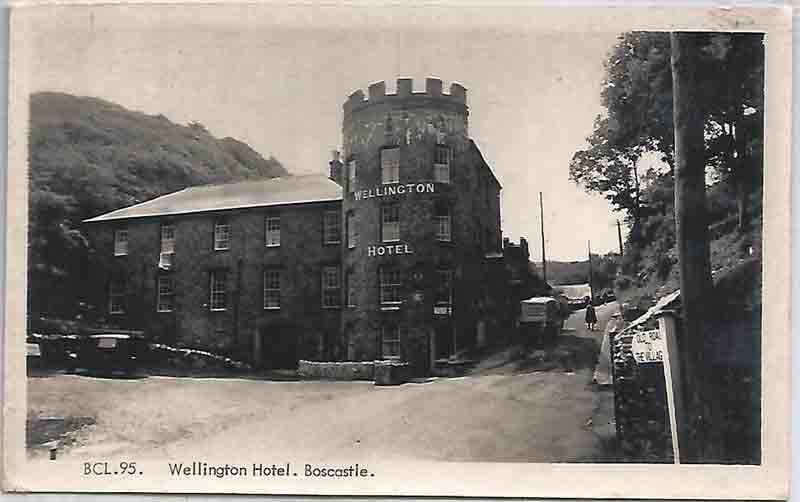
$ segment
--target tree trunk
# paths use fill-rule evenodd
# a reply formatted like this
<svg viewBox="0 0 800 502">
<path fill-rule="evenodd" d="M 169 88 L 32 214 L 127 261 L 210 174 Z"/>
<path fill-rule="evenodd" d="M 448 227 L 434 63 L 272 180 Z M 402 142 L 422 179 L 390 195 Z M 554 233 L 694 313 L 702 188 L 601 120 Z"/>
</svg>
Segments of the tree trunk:
<svg viewBox="0 0 800 502">
<path fill-rule="evenodd" d="M 713 421 L 713 393 L 706 388 L 707 344 L 711 336 L 707 317 L 711 310 L 712 286 L 708 239 L 708 224 L 706 202 L 705 169 L 706 155 L 704 141 L 704 117 L 695 78 L 702 34 L 688 33 L 671 33 L 671 58 L 673 81 L 673 112 L 675 139 L 675 215 L 683 317 L 683 338 L 680 349 L 687 364 L 685 381 L 688 410 L 689 460 L 707 462 L 720 456 L 715 438 L 719 424 Z"/>
</svg>

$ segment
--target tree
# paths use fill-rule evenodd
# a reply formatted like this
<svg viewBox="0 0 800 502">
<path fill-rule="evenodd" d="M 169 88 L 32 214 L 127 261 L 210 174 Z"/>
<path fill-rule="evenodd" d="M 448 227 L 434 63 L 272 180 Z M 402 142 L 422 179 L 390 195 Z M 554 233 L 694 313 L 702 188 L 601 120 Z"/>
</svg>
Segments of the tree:
<svg viewBox="0 0 800 502">
<path fill-rule="evenodd" d="M 622 34 L 606 61 L 601 100 L 605 113 L 596 119 L 593 134 L 587 139 L 588 147 L 575 153 L 570 165 L 570 178 L 592 192 L 600 193 L 608 199 L 616 209 L 624 211 L 631 227 L 631 239 L 636 241 L 643 209 L 650 202 L 642 197 L 646 181 L 659 167 L 646 156 L 654 156 L 671 176 L 674 163 L 672 72 L 670 64 L 670 38 L 667 33 L 636 32 Z M 708 155 L 707 160 L 719 179 L 737 186 L 739 228 L 746 229 L 748 196 L 760 187 L 763 116 L 763 35 L 748 33 L 700 33 L 696 66 L 698 103 L 706 118 L 703 130 Z"/>
</svg>

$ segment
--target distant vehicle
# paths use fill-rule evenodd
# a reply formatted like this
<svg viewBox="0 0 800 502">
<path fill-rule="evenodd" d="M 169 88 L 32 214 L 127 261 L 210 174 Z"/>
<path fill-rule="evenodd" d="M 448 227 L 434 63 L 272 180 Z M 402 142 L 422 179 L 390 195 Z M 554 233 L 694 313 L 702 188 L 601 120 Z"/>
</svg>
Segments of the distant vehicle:
<svg viewBox="0 0 800 502">
<path fill-rule="evenodd" d="M 532 331 L 540 341 L 551 341 L 555 339 L 561 331 L 564 317 L 562 311 L 560 302 L 551 297 L 534 297 L 521 301 L 519 322 L 522 328 L 527 331 Z"/>
<path fill-rule="evenodd" d="M 568 302 L 569 306 L 572 310 L 579 310 L 585 308 L 589 303 L 589 298 L 590 297 L 586 296 L 582 298 L 570 298 Z"/>
<path fill-rule="evenodd" d="M 147 348 L 146 341 L 141 331 L 113 330 L 102 330 L 86 335 L 79 343 L 76 353 L 74 366 L 77 372 L 84 370 L 88 372 L 114 376 L 126 376 L 134 374 L 138 371 L 142 362 L 142 358 Z"/>
<path fill-rule="evenodd" d="M 26 348 L 27 366 L 28 370 L 34 369 L 38 369 L 42 367 L 42 356 L 41 347 L 39 343 L 31 342 L 29 340 L 26 344 Z"/>
<path fill-rule="evenodd" d="M 600 297 L 603 303 L 607 303 L 612 302 L 616 300 L 616 296 L 614 292 L 614 291 L 609 289 L 603 292 Z"/>
</svg>

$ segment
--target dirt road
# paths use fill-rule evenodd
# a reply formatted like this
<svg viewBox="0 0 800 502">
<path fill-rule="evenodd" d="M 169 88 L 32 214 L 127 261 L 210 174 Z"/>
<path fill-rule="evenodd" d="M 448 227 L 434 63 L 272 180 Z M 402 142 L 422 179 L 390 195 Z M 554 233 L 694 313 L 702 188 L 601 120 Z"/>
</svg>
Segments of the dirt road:
<svg viewBox="0 0 800 502">
<path fill-rule="evenodd" d="M 309 461 L 341 457 L 368 459 L 416 459 L 462 461 L 559 462 L 599 460 L 600 442 L 592 421 L 601 400 L 609 400 L 591 385 L 593 366 L 578 358 L 571 368 L 557 367 L 540 372 L 525 358 L 503 363 L 473 376 L 447 379 L 442 378 L 392 387 L 376 387 L 370 382 L 284 381 L 228 378 L 220 379 L 151 377 L 137 380 L 102 379 L 65 375 L 29 379 L 29 417 L 89 417 L 96 422 L 74 433 L 72 446 L 63 446 L 63 454 L 78 458 L 114 457 L 163 458 L 175 456 L 200 458 L 252 450 L 266 452 L 275 457 L 301 456 Z M 569 345 L 599 350 L 602 329 L 614 306 L 598 307 L 598 331 L 585 331 L 582 310 L 572 315 L 556 349 L 568 352 Z"/>
</svg>

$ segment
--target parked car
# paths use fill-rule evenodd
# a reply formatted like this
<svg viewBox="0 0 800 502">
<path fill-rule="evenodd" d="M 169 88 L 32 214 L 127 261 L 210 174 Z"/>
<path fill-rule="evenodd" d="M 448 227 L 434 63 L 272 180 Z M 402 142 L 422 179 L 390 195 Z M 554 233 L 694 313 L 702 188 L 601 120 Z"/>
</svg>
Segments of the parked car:
<svg viewBox="0 0 800 502">
<path fill-rule="evenodd" d="M 99 330 L 85 335 L 79 343 L 75 359 L 76 372 L 85 371 L 89 373 L 96 373 L 114 376 L 121 375 L 131 375 L 137 373 L 140 368 L 147 346 L 143 332 L 139 331 L 115 330 Z"/>
<path fill-rule="evenodd" d="M 568 304 L 569 302 L 569 307 L 573 310 L 579 310 L 585 308 L 589 303 L 589 298 L 590 297 L 586 296 L 582 298 L 570 298 Z"/>
<path fill-rule="evenodd" d="M 616 300 L 616 296 L 614 292 L 614 291 L 609 289 L 609 290 L 604 291 L 601 295 L 601 300 L 602 298 L 603 303 L 608 303 Z"/>
</svg>

